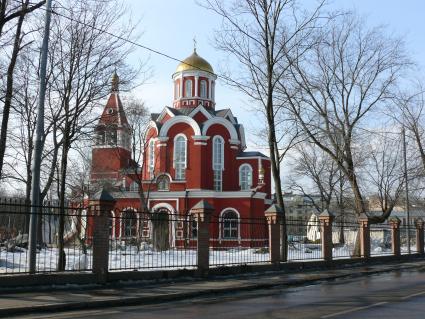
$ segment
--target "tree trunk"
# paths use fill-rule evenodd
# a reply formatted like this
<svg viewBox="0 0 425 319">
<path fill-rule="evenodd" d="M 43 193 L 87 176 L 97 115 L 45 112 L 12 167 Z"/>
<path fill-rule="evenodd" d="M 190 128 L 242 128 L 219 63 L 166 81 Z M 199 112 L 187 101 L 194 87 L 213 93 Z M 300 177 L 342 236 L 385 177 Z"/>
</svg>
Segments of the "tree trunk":
<svg viewBox="0 0 425 319">
<path fill-rule="evenodd" d="M 61 162 L 60 190 L 59 197 L 60 201 L 59 206 L 59 219 L 58 242 L 58 262 L 57 271 L 65 271 L 66 258 L 64 248 L 65 209 L 65 202 L 66 180 L 67 169 L 68 157 L 68 137 L 67 139 L 69 129 L 64 129 L 64 139 L 62 155 Z"/>
<path fill-rule="evenodd" d="M 26 14 L 22 14 L 19 18 L 16 29 L 13 48 L 9 65 L 7 70 L 6 91 L 4 99 L 4 103 L 2 115 L 2 120 L 0 136 L 0 181 L 2 176 L 3 170 L 4 157 L 6 149 L 7 138 L 8 124 L 13 94 L 13 75 L 18 55 L 20 50 L 21 38 L 21 33 L 22 25 Z"/>
</svg>

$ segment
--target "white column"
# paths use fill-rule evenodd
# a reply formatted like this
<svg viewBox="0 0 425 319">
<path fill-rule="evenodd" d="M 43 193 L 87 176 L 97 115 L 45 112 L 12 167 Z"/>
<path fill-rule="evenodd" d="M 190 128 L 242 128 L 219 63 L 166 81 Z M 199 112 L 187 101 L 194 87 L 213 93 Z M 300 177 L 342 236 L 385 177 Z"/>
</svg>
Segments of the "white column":
<svg viewBox="0 0 425 319">
<path fill-rule="evenodd" d="M 213 100 L 212 95 L 212 87 L 213 83 L 211 80 L 207 82 L 209 83 L 208 87 L 208 92 L 209 90 L 208 94 L 209 92 L 208 96 L 211 101 Z"/>
<path fill-rule="evenodd" d="M 183 73 L 181 73 L 180 78 L 180 98 L 184 97 L 183 96 L 183 85 L 184 87 L 183 78 Z"/>
<path fill-rule="evenodd" d="M 194 97 L 199 97 L 199 90 L 198 92 L 199 84 L 199 76 L 195 76 L 195 84 Z"/>
</svg>

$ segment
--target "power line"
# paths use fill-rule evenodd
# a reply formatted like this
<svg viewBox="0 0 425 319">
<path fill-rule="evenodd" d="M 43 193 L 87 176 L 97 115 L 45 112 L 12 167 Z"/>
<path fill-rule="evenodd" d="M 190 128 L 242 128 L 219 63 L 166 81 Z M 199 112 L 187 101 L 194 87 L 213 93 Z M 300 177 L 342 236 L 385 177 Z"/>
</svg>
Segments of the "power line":
<svg viewBox="0 0 425 319">
<path fill-rule="evenodd" d="M 216 75 L 217 77 L 229 82 L 231 82 L 239 86 L 247 88 L 247 86 L 225 75 L 221 74 L 216 74 L 207 70 L 205 70 L 199 67 L 172 56 L 168 54 L 150 47 L 113 33 L 96 27 L 92 25 L 66 15 L 62 13 L 56 11 L 52 8 L 51 13 L 57 16 L 67 19 L 71 21 L 93 29 L 97 31 L 102 32 L 110 36 L 120 40 L 131 44 L 135 46 L 174 61 L 185 64 L 201 71 Z M 60 5 L 61 9 L 67 10 L 68 9 Z M 46 11 L 46 8 L 39 8 Z"/>
</svg>

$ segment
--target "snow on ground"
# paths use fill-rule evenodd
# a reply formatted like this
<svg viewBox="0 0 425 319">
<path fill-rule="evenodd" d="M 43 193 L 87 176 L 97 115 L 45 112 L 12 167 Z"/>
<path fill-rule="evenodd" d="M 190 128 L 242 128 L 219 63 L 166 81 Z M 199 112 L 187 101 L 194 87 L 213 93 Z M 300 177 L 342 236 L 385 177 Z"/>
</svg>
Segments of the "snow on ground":
<svg viewBox="0 0 425 319">
<path fill-rule="evenodd" d="M 195 268 L 197 260 L 197 253 L 196 249 L 175 249 L 159 252 L 153 251 L 150 249 L 139 250 L 134 246 L 126 246 L 125 248 L 111 251 L 109 257 L 109 266 L 111 270 L 133 270 L 131 269 L 143 270 L 187 268 Z M 255 263 L 266 263 L 269 259 L 268 248 L 234 248 L 225 250 L 210 250 L 210 266 L 216 266 Z M 20 249 L 20 251 L 12 252 L 0 251 L 0 273 L 18 273 L 27 271 L 27 249 Z M 92 252 L 90 249 L 85 256 L 80 249 L 66 249 L 66 271 L 87 271 L 92 269 Z M 289 246 L 288 257 L 289 260 L 316 260 L 322 258 L 321 244 L 310 244 L 294 243 Z M 40 250 L 37 254 L 37 271 L 42 272 L 56 271 L 58 255 L 56 248 L 47 248 Z M 333 254 L 334 258 L 349 258 L 352 253 L 354 245 L 347 245 L 333 247 Z M 391 248 L 384 247 L 380 242 L 372 241 L 371 249 L 372 255 L 380 255 L 391 254 Z M 407 252 L 407 247 L 402 246 L 402 252 Z M 412 244 L 412 251 L 416 248 Z"/>
</svg>

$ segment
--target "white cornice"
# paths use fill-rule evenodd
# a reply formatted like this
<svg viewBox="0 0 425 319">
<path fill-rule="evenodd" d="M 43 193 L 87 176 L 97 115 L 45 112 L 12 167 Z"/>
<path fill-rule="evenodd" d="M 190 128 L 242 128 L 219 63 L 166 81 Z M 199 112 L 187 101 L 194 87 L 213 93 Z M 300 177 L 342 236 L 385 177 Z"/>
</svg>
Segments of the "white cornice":
<svg viewBox="0 0 425 319">
<path fill-rule="evenodd" d="M 207 119 L 211 119 L 212 117 L 212 115 L 202 106 L 204 105 L 199 104 L 198 107 L 197 107 L 193 110 L 192 111 L 188 116 L 193 118 L 198 112 L 201 112 Z M 209 99 L 204 99 L 207 100 Z"/>
<path fill-rule="evenodd" d="M 210 136 L 197 135 L 193 135 L 192 137 L 194 141 L 206 141 L 210 139 Z"/>
<path fill-rule="evenodd" d="M 238 140 L 238 136 L 235 128 L 233 124 L 228 120 L 224 118 L 220 117 L 212 117 L 212 118 L 203 123 L 203 127 L 202 132 L 203 135 L 207 135 L 206 133 L 211 125 L 218 124 L 224 126 L 228 131 L 232 140 Z"/>
<path fill-rule="evenodd" d="M 194 131 L 194 135 L 201 135 L 201 131 L 199 126 L 197 122 L 193 119 L 191 117 L 180 115 L 179 115 L 170 119 L 164 123 L 160 131 L 160 136 L 165 138 L 168 134 L 168 130 L 174 125 L 178 123 L 185 123 L 192 127 L 193 131 Z"/>
<path fill-rule="evenodd" d="M 266 157 L 258 156 L 251 156 L 249 157 L 236 157 L 237 160 L 252 159 L 258 159 L 256 160 L 260 159 L 270 161 L 270 158 Z"/>
</svg>

